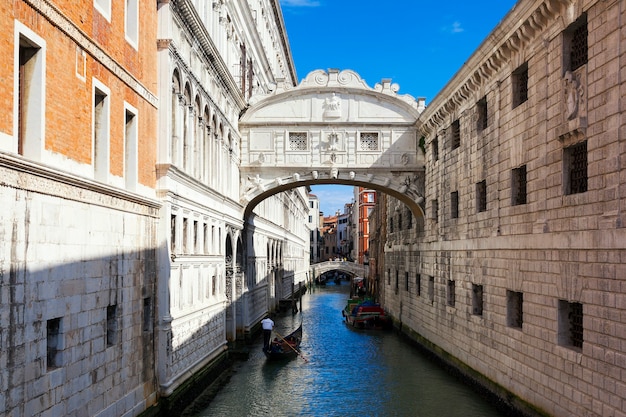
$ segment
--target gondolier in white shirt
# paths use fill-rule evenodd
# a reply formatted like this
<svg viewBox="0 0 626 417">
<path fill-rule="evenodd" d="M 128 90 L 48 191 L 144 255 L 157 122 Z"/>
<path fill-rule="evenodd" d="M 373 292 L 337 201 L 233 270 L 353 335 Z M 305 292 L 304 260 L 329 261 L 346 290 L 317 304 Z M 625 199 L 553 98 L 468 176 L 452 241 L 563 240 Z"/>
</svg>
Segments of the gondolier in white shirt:
<svg viewBox="0 0 626 417">
<path fill-rule="evenodd" d="M 269 347 L 269 345 L 271 337 L 271 333 L 273 329 L 274 325 L 274 322 L 268 316 L 261 321 L 263 332 L 264 342 L 263 346 L 263 350 L 267 350 Z"/>
</svg>

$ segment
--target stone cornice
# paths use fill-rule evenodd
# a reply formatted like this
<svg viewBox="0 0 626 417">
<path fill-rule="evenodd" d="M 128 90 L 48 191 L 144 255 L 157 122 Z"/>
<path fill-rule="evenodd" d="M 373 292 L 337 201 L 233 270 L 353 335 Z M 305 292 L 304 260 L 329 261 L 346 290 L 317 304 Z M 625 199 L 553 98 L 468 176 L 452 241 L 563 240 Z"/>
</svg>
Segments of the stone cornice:
<svg viewBox="0 0 626 417">
<path fill-rule="evenodd" d="M 233 98 L 240 109 L 246 108 L 246 102 L 238 86 L 207 31 L 207 30 L 197 13 L 194 6 L 190 0 L 171 0 L 171 4 L 181 17 L 181 22 L 190 32 L 199 45 L 201 50 L 207 61 L 215 70 L 224 86 Z"/>
<path fill-rule="evenodd" d="M 290 48 L 288 39 L 286 35 L 286 30 L 283 17 L 281 8 L 278 0 L 268 0 L 271 4 L 277 26 L 281 37 L 283 49 L 287 62 L 292 81 L 295 84 L 297 84 L 298 80 L 294 63 Z"/>
<path fill-rule="evenodd" d="M 156 218 L 161 207 L 161 202 L 148 198 L 120 189 L 63 171 L 56 170 L 33 161 L 24 159 L 15 155 L 0 152 L 0 186 L 10 187 L 88 204 L 111 208 L 122 211 L 145 215 Z"/>
<path fill-rule="evenodd" d="M 517 3 L 514 7 L 441 91 L 421 115 L 418 120 L 420 133 L 427 136 L 441 125 L 450 120 L 450 116 L 455 114 L 466 100 L 474 94 L 497 74 L 509 61 L 512 56 L 522 50 L 538 36 L 559 15 L 562 8 L 573 0 L 523 0 Z"/>
</svg>

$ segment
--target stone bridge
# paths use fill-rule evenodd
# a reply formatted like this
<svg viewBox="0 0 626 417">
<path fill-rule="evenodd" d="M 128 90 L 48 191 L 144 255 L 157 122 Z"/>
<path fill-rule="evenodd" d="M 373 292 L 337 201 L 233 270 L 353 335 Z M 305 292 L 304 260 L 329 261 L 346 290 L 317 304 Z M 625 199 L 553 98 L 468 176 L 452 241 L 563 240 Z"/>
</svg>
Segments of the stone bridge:
<svg viewBox="0 0 626 417">
<path fill-rule="evenodd" d="M 354 71 L 340 70 L 313 70 L 296 88 L 280 82 L 271 94 L 252 96 L 250 106 L 240 118 L 239 127 L 241 134 L 241 202 L 246 208 L 246 217 L 259 202 L 271 195 L 296 187 L 319 184 L 332 184 L 358 186 L 384 191 L 407 204 L 416 216 L 423 216 L 425 155 L 416 126 L 417 118 L 425 106 L 424 99 L 415 100 L 411 95 L 397 95 L 398 86 L 385 78 L 372 89 Z"/>
<path fill-rule="evenodd" d="M 347 272 L 355 276 L 359 276 L 364 278 L 368 278 L 369 266 L 347 261 L 327 261 L 314 264 L 310 265 L 311 276 L 314 280 L 320 276 L 324 273 L 329 271 L 336 270 Z"/>
</svg>

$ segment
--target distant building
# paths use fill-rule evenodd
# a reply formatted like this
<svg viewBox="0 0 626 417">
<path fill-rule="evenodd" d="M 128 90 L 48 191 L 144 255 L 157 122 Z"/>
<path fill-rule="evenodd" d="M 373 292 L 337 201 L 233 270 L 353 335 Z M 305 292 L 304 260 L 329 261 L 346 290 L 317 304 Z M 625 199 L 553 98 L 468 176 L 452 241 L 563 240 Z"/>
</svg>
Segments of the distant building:
<svg viewBox="0 0 626 417">
<path fill-rule="evenodd" d="M 355 260 L 361 264 L 367 264 L 369 255 L 368 251 L 369 247 L 369 222 L 368 218 L 374 208 L 376 201 L 376 193 L 374 190 L 361 187 L 354 187 L 355 203 L 355 207 L 353 210 L 353 217 L 356 228 L 354 231 L 356 235 L 354 238 L 356 255 Z"/>
<path fill-rule="evenodd" d="M 337 219 L 337 252 L 339 257 L 344 258 L 351 258 L 350 253 L 353 240 L 350 232 L 350 228 L 353 204 L 347 202 L 344 206 L 344 210 L 342 214 L 338 214 Z"/>
<path fill-rule="evenodd" d="M 310 232 L 310 263 L 319 263 L 322 250 L 321 246 L 322 242 L 321 234 L 320 230 L 321 220 L 319 207 L 320 207 L 319 199 L 315 194 L 309 193 L 308 196 L 309 211 L 308 216 L 308 225 Z"/>
<path fill-rule="evenodd" d="M 323 241 L 322 252 L 320 259 L 322 261 L 332 260 L 338 256 L 337 239 L 337 223 L 338 215 L 328 216 L 323 217 L 323 224 L 321 229 L 322 241 Z"/>
</svg>

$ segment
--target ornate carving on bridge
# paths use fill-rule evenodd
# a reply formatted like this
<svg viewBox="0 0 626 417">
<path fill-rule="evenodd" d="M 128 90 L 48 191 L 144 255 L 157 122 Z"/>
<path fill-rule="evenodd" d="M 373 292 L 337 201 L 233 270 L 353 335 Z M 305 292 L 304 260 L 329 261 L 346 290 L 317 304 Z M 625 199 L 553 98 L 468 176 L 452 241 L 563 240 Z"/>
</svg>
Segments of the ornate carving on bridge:
<svg viewBox="0 0 626 417">
<path fill-rule="evenodd" d="M 341 117 L 341 100 L 337 97 L 335 93 L 332 93 L 332 96 L 325 99 L 323 105 L 324 110 L 323 117 L 326 118 L 337 118 Z"/>
</svg>

